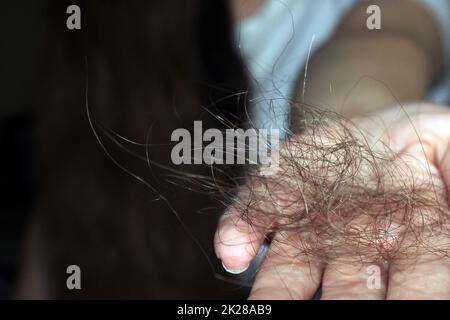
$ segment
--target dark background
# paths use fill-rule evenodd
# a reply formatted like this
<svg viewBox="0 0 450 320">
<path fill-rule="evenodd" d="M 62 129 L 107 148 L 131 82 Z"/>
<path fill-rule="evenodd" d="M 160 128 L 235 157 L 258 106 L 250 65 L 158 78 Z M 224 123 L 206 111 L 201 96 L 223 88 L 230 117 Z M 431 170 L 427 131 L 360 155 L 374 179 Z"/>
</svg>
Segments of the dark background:
<svg viewBox="0 0 450 320">
<path fill-rule="evenodd" d="M 45 0 L 15 0 L 13 1 L 2 1 L 0 12 L 0 36 L 1 40 L 0 61 L 0 82 L 1 93 L 0 120 L 0 221 L 0 299 L 9 298 L 17 270 L 20 250 L 27 220 L 29 215 L 35 192 L 33 175 L 35 162 L 34 142 L 36 134 L 35 129 L 36 115 L 42 107 L 40 94 L 42 87 L 43 70 L 41 70 L 43 53 L 43 44 L 45 40 L 45 20 L 44 16 Z"/>
<path fill-rule="evenodd" d="M 48 221 L 43 218 L 45 226 L 54 226 L 51 222 L 55 222 L 56 233 L 49 232 L 47 228 L 43 233 L 55 235 L 42 249 L 37 260 L 30 264 L 32 270 L 39 270 L 36 265 L 48 263 L 45 259 L 49 257 L 60 257 L 52 251 L 53 245 L 58 249 L 66 247 L 67 243 L 59 240 L 63 237 L 72 246 L 69 254 L 84 254 L 86 250 L 93 254 L 82 261 L 92 261 L 98 267 L 98 251 L 87 244 L 84 248 L 78 244 L 77 239 L 73 239 L 67 234 L 71 234 L 78 238 L 79 230 L 68 221 L 65 230 L 59 228 L 60 209 L 49 210 L 46 206 L 40 213 L 36 208 L 37 198 L 42 199 L 42 179 L 38 179 L 38 175 L 55 176 L 51 183 L 53 191 L 64 190 L 58 182 L 66 180 L 60 176 L 61 172 L 72 172 L 71 170 L 54 168 L 55 162 L 48 162 L 42 161 L 42 154 L 52 155 L 44 147 L 50 146 L 51 151 L 57 150 L 63 155 L 69 157 L 68 153 L 54 147 L 47 139 L 56 141 L 60 137 L 66 137 L 70 134 L 75 136 L 78 141 L 84 137 L 62 129 L 70 126 L 58 123 L 57 131 L 45 126 L 47 135 L 45 146 L 42 143 L 42 126 L 44 115 L 57 118 L 60 116 L 66 119 L 75 119 L 77 125 L 80 118 L 61 110 L 58 104 L 56 109 L 52 107 L 49 97 L 49 87 L 55 96 L 60 93 L 64 96 L 66 87 L 70 88 L 64 80 L 73 80 L 71 74 L 69 64 L 63 66 L 68 68 L 61 68 L 61 64 L 54 68 L 50 68 L 53 64 L 50 57 L 54 57 L 49 47 L 58 42 L 49 41 L 50 36 L 54 41 L 58 30 L 53 30 L 53 26 L 65 23 L 66 19 L 65 11 L 61 11 L 61 18 L 59 22 L 59 15 L 61 8 L 67 7 L 67 1 L 56 1 L 47 0 L 29 1 L 19 0 L 2 3 L 0 21 L 2 45 L 0 56 L 1 87 L 0 130 L 0 147 L 3 153 L 0 162 L 0 299 L 9 299 L 14 297 L 14 290 L 17 286 L 17 280 L 22 264 L 23 254 L 25 246 L 25 236 L 30 233 L 28 227 L 32 218 L 43 212 L 50 213 Z M 221 83 L 222 78 L 214 79 L 216 75 L 233 78 L 233 84 L 240 83 L 229 75 L 230 71 L 221 69 L 239 70 L 243 69 L 239 64 L 239 68 L 222 68 L 228 61 L 222 56 L 225 49 L 232 49 L 231 45 L 223 49 L 222 40 L 216 43 L 213 39 L 222 39 L 217 33 L 217 29 L 199 28 L 204 31 L 200 35 L 203 44 L 207 44 L 217 49 L 216 51 L 206 50 L 207 54 L 201 57 L 206 71 L 203 79 L 207 84 L 214 83 Z M 170 225 L 165 222 L 140 225 L 164 225 L 164 229 L 169 229 L 174 225 L 172 238 L 179 235 L 190 240 L 172 216 L 167 217 L 162 210 L 160 215 L 172 221 Z M 69 43 L 68 50 L 64 54 L 78 57 L 77 45 L 81 45 L 81 34 L 74 30 L 72 36 L 64 37 Z M 94 137 L 90 136 L 90 140 L 101 160 L 98 167 L 105 168 L 104 164 L 108 165 L 107 176 L 111 173 L 122 175 L 100 151 Z M 84 200 L 75 199 L 76 192 L 68 192 L 61 194 L 56 193 L 54 202 L 65 206 L 67 202 L 66 196 L 82 204 Z M 222 20 L 226 18 L 221 7 L 212 11 L 208 6 L 218 6 L 219 1 L 213 3 L 204 1 L 203 6 L 209 16 L 210 12 L 220 13 Z M 198 268 L 185 268 L 190 269 L 184 273 L 189 275 L 180 274 L 179 278 L 183 280 L 183 277 L 194 279 L 189 272 L 205 274 Z M 214 100 L 218 91 L 207 88 L 204 93 L 205 98 Z M 195 249 L 193 244 L 175 239 L 175 244 L 185 248 Z M 111 283 L 111 277 L 104 276 L 105 283 L 98 285 L 100 289 L 106 288 L 107 293 L 112 292 L 106 284 Z M 130 282 L 130 288 L 139 283 L 140 279 L 137 273 L 129 272 L 129 278 L 135 277 L 134 283 Z M 117 265 L 129 265 L 126 257 L 120 255 Z M 123 186 L 119 183 L 110 186 L 119 193 Z M 70 101 L 64 100 L 61 106 L 71 110 Z M 107 189 L 106 179 L 102 179 L 102 185 L 96 191 Z M 55 73 L 56 68 L 60 73 L 58 78 L 53 78 L 47 73 Z M 111 268 L 114 272 L 122 274 L 122 268 Z M 91 280 L 91 287 L 97 288 L 97 280 Z M 219 28 L 229 29 L 217 19 Z M 211 216 L 207 219 L 216 223 L 218 217 Z M 197 227 L 201 229 L 207 218 L 201 217 L 202 223 Z M 184 281 L 179 287 L 183 289 L 189 290 Z M 115 241 L 111 246 L 118 250 L 122 250 L 122 246 L 114 245 Z M 118 216 L 122 224 L 120 209 L 113 208 L 118 212 Z M 189 256 L 190 250 L 181 250 L 183 254 Z M 103 272 L 101 267 L 92 269 L 99 273 Z M 219 55 L 223 64 L 212 63 L 218 60 Z M 96 234 L 95 226 L 91 226 L 89 230 Z M 147 202 L 148 190 L 142 195 Z M 208 282 L 213 275 L 210 271 L 209 277 L 203 282 Z M 214 280 L 223 288 L 222 280 Z M 190 258 L 197 264 L 195 256 L 191 254 Z M 178 197 L 179 203 L 183 202 L 184 197 Z M 230 293 L 235 296 L 235 285 Z M 120 7 L 121 1 L 116 1 L 116 7 Z M 117 229 L 123 230 L 122 225 L 117 224 Z M 98 250 L 106 255 L 109 253 L 105 250 Z M 171 278 L 175 287 L 179 283 Z M 126 282 L 128 278 L 124 277 L 121 285 Z M 87 127 L 87 123 L 83 117 L 83 125 Z M 115 240 L 116 234 L 111 232 L 111 236 Z M 79 182 L 78 175 L 72 180 Z M 86 190 L 85 185 L 81 183 L 83 187 L 78 189 Z M 98 192 L 89 193 L 98 197 Z M 195 201 L 191 196 L 190 201 L 195 205 Z M 202 19 L 203 23 L 208 23 L 208 19 Z M 150 273 L 150 269 L 144 268 L 146 273 Z M 67 216 L 74 217 L 68 210 Z M 214 228 L 208 227 L 213 235 Z M 65 24 L 60 26 L 66 32 Z M 84 96 L 80 96 L 80 100 L 84 102 Z M 144 210 L 135 210 L 140 212 L 145 215 Z M 82 4 L 75 1 L 69 4 Z M 178 273 L 180 267 L 174 266 Z M 171 253 L 164 249 L 164 254 Z M 65 267 L 70 263 L 63 262 Z M 245 78 L 239 76 L 238 81 Z M 109 231 L 108 227 L 105 227 L 105 232 Z M 187 13 L 181 11 L 181 16 Z M 54 193 L 50 191 L 53 200 Z M 224 106 L 229 102 L 223 101 Z M 78 116 L 79 109 L 75 109 Z M 111 219 L 105 217 L 109 223 Z M 191 291 L 198 291 L 197 287 Z M 55 11 L 59 14 L 54 17 Z M 212 39 L 213 44 L 207 41 Z M 228 103 L 233 106 L 235 102 Z M 52 25 L 52 30 L 47 29 Z M 202 261 L 205 266 L 207 261 Z M 205 92 L 211 92 L 211 96 Z M 76 210 L 70 205 L 70 209 Z M 170 268 L 164 268 L 164 272 Z M 72 160 L 76 162 L 79 158 Z M 108 246 L 111 244 L 106 240 Z M 159 259 L 158 263 L 163 264 Z M 151 215 L 146 215 L 151 219 Z M 65 285 L 65 281 L 60 283 Z M 66 163 L 58 160 L 57 162 Z M 212 248 L 212 240 L 210 244 Z"/>
</svg>

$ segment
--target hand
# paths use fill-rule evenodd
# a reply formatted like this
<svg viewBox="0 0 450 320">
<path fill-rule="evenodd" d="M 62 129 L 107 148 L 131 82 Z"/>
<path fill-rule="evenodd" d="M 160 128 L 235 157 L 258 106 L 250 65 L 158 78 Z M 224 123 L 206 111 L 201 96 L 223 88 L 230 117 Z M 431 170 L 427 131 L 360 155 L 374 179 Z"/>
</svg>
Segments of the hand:
<svg viewBox="0 0 450 320">
<path fill-rule="evenodd" d="M 249 298 L 254 299 L 310 299 L 322 285 L 322 299 L 450 299 L 450 274 L 449 197 L 448 188 L 450 184 L 450 110 L 439 106 L 422 103 L 400 108 L 392 108 L 371 116 L 326 124 L 291 138 L 280 151 L 280 171 L 269 177 L 255 175 L 249 178 L 220 220 L 215 239 L 216 254 L 228 271 L 239 273 L 247 268 L 265 240 L 271 239 L 270 248 L 258 273 Z M 378 288 L 377 281 L 370 283 L 372 276 L 377 276 L 377 269 L 380 273 Z"/>
</svg>

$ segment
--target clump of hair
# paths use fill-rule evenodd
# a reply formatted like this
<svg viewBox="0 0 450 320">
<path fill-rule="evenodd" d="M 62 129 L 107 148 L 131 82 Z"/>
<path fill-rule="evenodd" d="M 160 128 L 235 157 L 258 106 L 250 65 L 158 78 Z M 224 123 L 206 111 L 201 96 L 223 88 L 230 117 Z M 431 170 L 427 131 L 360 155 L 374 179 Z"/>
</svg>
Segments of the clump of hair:
<svg viewBox="0 0 450 320">
<path fill-rule="evenodd" d="M 269 235 L 278 234 L 271 240 L 294 246 L 300 256 L 312 257 L 321 261 L 337 260 L 353 263 L 355 259 L 361 262 L 379 263 L 393 259 L 409 261 L 412 256 L 431 253 L 437 257 L 449 255 L 450 244 L 442 240 L 449 235 L 449 217 L 445 189 L 438 175 L 429 170 L 414 168 L 414 161 L 406 154 L 394 152 L 389 148 L 389 141 L 380 139 L 360 129 L 351 121 L 331 112 L 302 106 L 304 116 L 287 136 L 279 152 L 280 156 L 279 170 L 273 175 L 261 175 L 257 169 L 248 173 L 247 183 L 240 187 L 240 192 L 229 199 L 228 204 L 240 213 L 242 218 L 253 227 Z"/>
</svg>

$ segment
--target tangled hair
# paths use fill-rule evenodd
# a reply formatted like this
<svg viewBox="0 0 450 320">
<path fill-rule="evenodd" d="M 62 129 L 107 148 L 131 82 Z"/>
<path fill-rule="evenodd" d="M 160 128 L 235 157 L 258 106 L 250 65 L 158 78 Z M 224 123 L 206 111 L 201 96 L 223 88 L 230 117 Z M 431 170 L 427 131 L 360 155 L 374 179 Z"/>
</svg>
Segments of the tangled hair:
<svg viewBox="0 0 450 320">
<path fill-rule="evenodd" d="M 229 197 L 228 205 L 241 214 L 241 218 L 257 230 L 268 234 L 273 244 L 282 243 L 295 248 L 298 254 L 295 258 L 308 257 L 323 262 L 332 260 L 347 263 L 380 263 L 388 261 L 411 261 L 412 257 L 428 254 L 437 257 L 449 256 L 450 245 L 448 239 L 450 227 L 446 192 L 438 172 L 429 164 L 420 165 L 414 157 L 406 152 L 394 152 L 389 146 L 389 137 L 382 137 L 361 129 L 360 123 L 363 119 L 351 121 L 332 112 L 302 105 L 300 110 L 304 115 L 286 139 L 280 150 L 279 170 L 274 175 L 262 175 L 260 170 L 254 170 L 248 173 L 247 183 L 241 187 L 238 196 Z"/>
</svg>

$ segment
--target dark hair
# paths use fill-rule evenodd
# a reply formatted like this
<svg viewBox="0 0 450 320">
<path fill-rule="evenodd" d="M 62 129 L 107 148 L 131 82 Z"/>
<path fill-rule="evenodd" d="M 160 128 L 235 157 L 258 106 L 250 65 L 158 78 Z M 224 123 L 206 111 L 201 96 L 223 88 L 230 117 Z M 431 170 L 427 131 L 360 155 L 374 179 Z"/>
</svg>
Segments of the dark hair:
<svg viewBox="0 0 450 320">
<path fill-rule="evenodd" d="M 215 298 L 236 295 L 225 283 L 214 278 L 216 262 L 211 263 L 205 256 L 213 257 L 212 240 L 221 205 L 212 195 L 214 188 L 198 193 L 183 188 L 177 180 L 187 176 L 173 174 L 172 168 L 190 174 L 211 176 L 211 170 L 201 167 L 175 167 L 170 160 L 170 134 L 176 128 L 191 128 L 194 120 L 202 120 L 204 129 L 246 122 L 243 117 L 246 100 L 241 93 L 247 91 L 247 81 L 241 61 L 234 49 L 227 0 L 193 0 L 136 1 L 104 0 L 78 2 L 82 13 L 82 30 L 67 30 L 64 11 L 74 1 L 51 1 L 49 8 L 49 98 L 46 110 L 42 111 L 40 157 L 40 194 L 35 219 L 42 243 L 40 260 L 44 261 L 51 297 L 114 298 Z M 66 287 L 66 267 L 73 264 L 80 265 L 83 277 L 83 290 L 68 291 Z M 88 109 L 85 102 L 87 76 L 89 82 Z M 145 180 L 150 188 L 141 183 L 140 178 Z M 208 214 L 199 214 L 209 207 Z M 179 213 L 181 223 L 173 212 Z M 102 150 L 104 146 L 111 158 Z"/>
</svg>

